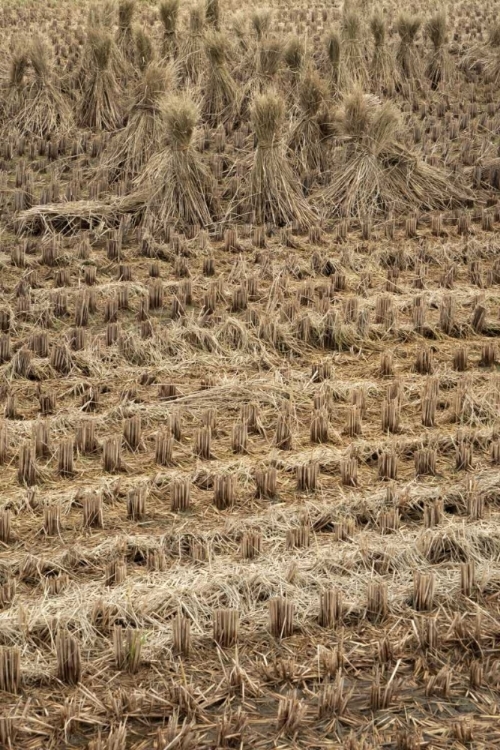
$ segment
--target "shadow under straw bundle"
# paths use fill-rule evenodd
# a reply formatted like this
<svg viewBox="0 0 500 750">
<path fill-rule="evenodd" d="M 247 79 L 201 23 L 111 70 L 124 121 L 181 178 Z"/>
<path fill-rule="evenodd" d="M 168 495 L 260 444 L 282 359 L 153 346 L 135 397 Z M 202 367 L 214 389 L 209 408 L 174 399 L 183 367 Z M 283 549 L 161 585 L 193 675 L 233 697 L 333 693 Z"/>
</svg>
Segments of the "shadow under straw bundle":
<svg viewBox="0 0 500 750">
<path fill-rule="evenodd" d="M 285 153 L 281 130 L 284 118 L 284 102 L 275 91 L 270 90 L 266 93 L 256 96 L 252 106 L 251 117 L 257 140 L 257 146 L 249 179 L 248 201 L 258 224 L 269 222 L 279 227 L 296 222 L 301 226 L 309 226 L 315 219 L 315 215 L 302 194 Z"/>
</svg>

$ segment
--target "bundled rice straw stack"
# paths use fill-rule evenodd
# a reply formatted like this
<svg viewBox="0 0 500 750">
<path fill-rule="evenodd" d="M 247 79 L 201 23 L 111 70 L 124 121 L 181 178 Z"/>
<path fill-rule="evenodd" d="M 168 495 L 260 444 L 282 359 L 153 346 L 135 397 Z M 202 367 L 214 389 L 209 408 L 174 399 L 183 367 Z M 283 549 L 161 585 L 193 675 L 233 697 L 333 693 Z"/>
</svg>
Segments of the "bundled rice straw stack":
<svg viewBox="0 0 500 750">
<path fill-rule="evenodd" d="M 122 101 L 122 91 L 112 66 L 113 41 L 108 33 L 94 30 L 88 33 L 88 47 L 90 68 L 83 80 L 79 118 L 81 126 L 102 130 L 117 130 L 121 125 L 123 120 Z"/>
<path fill-rule="evenodd" d="M 335 154 L 332 182 L 323 190 L 322 199 L 328 216 L 353 216 L 363 219 L 378 213 L 402 212 L 417 208 L 431 210 L 468 204 L 471 199 L 469 192 L 456 186 L 445 171 L 426 163 L 399 142 L 398 137 L 400 118 L 398 110 L 390 103 L 382 104 L 376 97 L 365 95 L 359 89 L 345 98 L 344 104 L 338 114 L 337 123 L 342 141 Z"/>
<path fill-rule="evenodd" d="M 217 211 L 216 187 L 214 179 L 202 160 L 193 143 L 194 132 L 199 120 L 199 109 L 193 100 L 183 95 L 173 95 L 165 102 L 163 108 L 163 116 L 167 133 L 168 147 L 152 158 L 137 181 L 137 192 L 144 195 L 145 205 L 160 226 L 171 224 L 181 227 L 188 225 L 200 225 L 204 227 L 212 224 Z"/>
<path fill-rule="evenodd" d="M 251 110 L 251 118 L 257 140 L 257 144 L 249 181 L 249 203 L 254 212 L 257 223 L 271 222 L 279 226 L 295 222 L 306 226 L 314 220 L 315 216 L 300 190 L 285 153 L 281 131 L 284 119 L 284 101 L 275 91 L 271 90 L 264 94 L 256 95 Z"/>
</svg>

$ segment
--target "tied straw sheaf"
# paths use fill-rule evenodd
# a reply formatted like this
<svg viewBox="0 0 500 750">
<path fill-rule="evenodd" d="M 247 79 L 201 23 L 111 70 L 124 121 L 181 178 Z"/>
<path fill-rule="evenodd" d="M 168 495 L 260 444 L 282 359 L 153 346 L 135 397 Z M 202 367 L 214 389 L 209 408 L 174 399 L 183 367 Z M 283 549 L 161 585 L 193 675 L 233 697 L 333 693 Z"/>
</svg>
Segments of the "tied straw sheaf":
<svg viewBox="0 0 500 750">
<path fill-rule="evenodd" d="M 404 137 L 403 117 L 395 102 L 386 107 L 383 96 L 407 97 L 413 90 L 438 89 L 451 80 L 452 66 L 447 47 L 447 20 L 443 11 L 436 12 L 423 26 L 420 16 L 399 15 L 394 25 L 400 40 L 396 47 L 387 40 L 386 19 L 375 11 L 369 23 L 374 43 L 369 65 L 365 24 L 356 7 L 344 11 L 338 28 L 327 31 L 323 58 L 312 57 L 296 36 L 285 42 L 270 31 L 270 14 L 257 9 L 250 20 L 255 39 L 242 50 L 243 64 L 236 59 L 233 40 L 222 28 L 218 3 L 196 4 L 189 9 L 185 33 L 179 29 L 179 2 L 164 0 L 157 9 L 164 37 L 157 57 L 153 38 L 135 25 L 136 11 L 133 1 L 120 3 L 115 36 L 108 11 L 92 11 L 101 21 L 101 29 L 89 28 L 75 75 L 65 78 L 61 90 L 54 84 L 40 44 L 32 54 L 13 58 L 6 108 L 19 109 L 18 98 L 24 96 L 26 74 L 32 64 L 36 75 L 35 102 L 17 112 L 15 122 L 23 122 L 25 130 L 47 136 L 56 129 L 71 131 L 74 111 L 79 126 L 110 133 L 89 183 L 96 194 L 115 184 L 122 194 L 103 200 L 71 200 L 58 211 L 53 201 L 38 206 L 33 200 L 15 219 L 21 231 L 84 226 L 115 226 L 121 216 L 129 216 L 135 224 L 152 217 L 158 230 L 166 222 L 181 230 L 195 224 L 212 228 L 225 221 L 297 226 L 304 229 L 319 221 L 340 217 L 363 217 L 469 206 L 473 196 L 441 165 L 427 161 Z M 234 131 L 237 151 L 209 162 L 200 149 L 206 129 L 217 128 L 221 146 Z M 172 123 L 178 115 L 167 110 L 183 97 L 185 107 L 199 111 L 194 119 L 201 136 L 185 141 Z M 425 65 L 416 42 L 421 27 L 433 46 Z M 255 149 L 250 148 L 249 125 L 254 129 Z M 27 112 L 38 112 L 39 125 L 32 121 Z M 165 189 L 163 180 L 172 175 L 171 186 Z M 70 99 L 80 90 L 74 108 Z M 240 29 L 241 16 L 232 19 Z"/>
</svg>

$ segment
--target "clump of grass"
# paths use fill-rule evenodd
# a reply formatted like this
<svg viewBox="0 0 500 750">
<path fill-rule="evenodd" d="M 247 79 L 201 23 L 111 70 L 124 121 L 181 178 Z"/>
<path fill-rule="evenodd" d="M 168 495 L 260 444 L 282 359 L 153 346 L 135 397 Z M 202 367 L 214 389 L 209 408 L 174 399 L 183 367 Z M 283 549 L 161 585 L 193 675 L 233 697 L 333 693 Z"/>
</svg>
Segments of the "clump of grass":
<svg viewBox="0 0 500 750">
<path fill-rule="evenodd" d="M 182 74 L 185 81 L 195 84 L 199 81 L 203 68 L 203 56 L 204 58 L 203 39 L 206 19 L 205 16 L 205 9 L 203 5 L 199 4 L 191 8 L 189 14 L 189 27 L 187 36 L 181 52 L 182 68 Z"/>
<path fill-rule="evenodd" d="M 146 209 L 156 220 L 160 226 L 173 225 L 184 229 L 187 225 L 198 225 L 205 227 L 212 223 L 217 207 L 215 184 L 214 179 L 204 164 L 193 142 L 196 127 L 199 120 L 199 110 L 193 100 L 183 95 L 173 95 L 165 101 L 162 108 L 168 143 L 168 147 L 157 154 L 149 161 L 144 171 L 137 181 L 138 194 L 143 196 Z"/>
<path fill-rule="evenodd" d="M 285 111 L 283 99 L 274 91 L 270 90 L 264 94 L 256 95 L 251 108 L 251 119 L 257 140 L 257 146 L 250 175 L 250 189 L 249 202 L 259 224 L 268 222 L 280 226 L 296 222 L 302 225 L 309 225 L 314 219 L 314 214 L 301 193 L 294 175 L 285 153 L 282 134 Z"/>
<path fill-rule="evenodd" d="M 111 65 L 114 42 L 108 33 L 100 31 L 88 31 L 88 53 L 90 67 L 84 80 L 80 108 L 79 118 L 81 126 L 103 130 L 117 130 L 122 123 L 121 89 Z"/>
<path fill-rule="evenodd" d="M 342 19 L 341 32 L 342 54 L 339 62 L 339 87 L 343 90 L 348 89 L 355 85 L 359 85 L 364 86 L 368 80 L 368 70 L 363 48 L 362 31 L 361 18 L 356 10 L 346 10 L 343 15 Z"/>
<path fill-rule="evenodd" d="M 437 89 L 440 84 L 445 84 L 449 82 L 452 71 L 452 65 L 446 45 L 447 39 L 447 22 L 445 12 L 441 10 L 434 14 L 427 22 L 425 28 L 426 33 L 432 44 L 433 48 L 427 64 L 426 73 L 433 89 Z"/>
<path fill-rule="evenodd" d="M 445 171 L 424 162 L 401 144 L 398 136 L 401 128 L 399 111 L 390 103 L 382 104 L 376 97 L 364 95 L 359 89 L 346 97 L 337 117 L 336 122 L 342 142 L 334 156 L 335 169 L 330 185 L 324 189 L 322 196 L 328 215 L 354 216 L 363 220 L 380 212 L 402 213 L 418 208 L 431 210 L 456 206 L 469 202 L 471 197 L 467 190 L 458 188 Z"/>
<path fill-rule="evenodd" d="M 300 81 L 298 95 L 298 102 L 300 110 L 300 116 L 293 128 L 290 143 L 291 148 L 296 152 L 303 172 L 321 172 L 326 166 L 323 137 L 319 114 L 326 97 L 326 87 L 316 70 L 310 69 L 305 74 Z"/>
<path fill-rule="evenodd" d="M 159 14 L 161 22 L 163 26 L 163 31 L 162 54 L 168 59 L 174 59 L 177 55 L 178 51 L 177 30 L 179 7 L 179 0 L 164 0 L 160 3 L 159 10 Z"/>
<path fill-rule="evenodd" d="M 209 68 L 206 83 L 204 89 L 202 109 L 204 117 L 211 126 L 216 127 L 219 123 L 233 122 L 238 110 L 238 87 L 227 66 L 227 60 L 229 48 L 229 40 L 223 33 L 212 31 L 205 36 L 205 49 L 209 64 Z"/>
<path fill-rule="evenodd" d="M 400 40 L 396 55 L 396 59 L 401 77 L 406 80 L 418 84 L 421 80 L 421 68 L 419 56 L 416 47 L 416 39 L 422 24 L 421 18 L 417 16 L 413 16 L 403 13 L 397 19 L 396 27 Z"/>
<path fill-rule="evenodd" d="M 375 89 L 389 95 L 393 94 L 396 87 L 397 80 L 396 79 L 397 73 L 393 58 L 389 49 L 386 43 L 386 25 L 383 17 L 380 13 L 376 13 L 371 17 L 370 26 L 374 43 L 374 48 L 372 61 L 370 72 L 372 82 Z"/>
<path fill-rule="evenodd" d="M 101 166 L 107 173 L 111 180 L 123 177 L 130 178 L 136 177 L 154 154 L 158 153 L 165 142 L 165 129 L 161 114 L 161 101 L 167 90 L 173 88 L 175 84 L 174 71 L 153 63 L 148 67 L 135 87 L 134 102 L 129 113 L 126 127 L 122 130 L 110 141 L 101 158 Z"/>
</svg>

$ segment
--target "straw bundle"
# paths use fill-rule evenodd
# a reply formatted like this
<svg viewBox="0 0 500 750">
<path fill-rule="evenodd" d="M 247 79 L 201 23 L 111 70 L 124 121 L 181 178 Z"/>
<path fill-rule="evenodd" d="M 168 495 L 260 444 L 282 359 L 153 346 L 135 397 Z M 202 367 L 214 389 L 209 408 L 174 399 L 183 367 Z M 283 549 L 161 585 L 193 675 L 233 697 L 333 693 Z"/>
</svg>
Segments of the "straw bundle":
<svg viewBox="0 0 500 750">
<path fill-rule="evenodd" d="M 497 84 L 500 79 L 500 23 L 496 23 L 490 30 L 486 42 L 477 43 L 465 51 L 461 61 L 461 66 L 466 72 L 475 71 L 483 74 L 487 82 Z"/>
<path fill-rule="evenodd" d="M 374 42 L 374 48 L 372 62 L 370 71 L 371 79 L 374 89 L 388 95 L 392 95 L 396 87 L 397 79 L 397 70 L 391 53 L 386 43 L 386 29 L 384 20 L 381 14 L 376 13 L 372 18 L 370 22 L 370 26 Z"/>
<path fill-rule="evenodd" d="M 401 145 L 398 139 L 400 124 L 399 113 L 391 103 L 382 104 L 374 97 L 367 96 L 358 90 L 346 98 L 338 116 L 338 126 L 343 142 L 339 147 L 335 159 L 336 169 L 333 174 L 331 184 L 322 192 L 322 198 L 329 215 L 354 216 L 363 219 L 379 212 L 402 212 L 417 208 L 430 210 L 465 204 L 472 198 L 468 192 L 455 186 L 447 173 L 422 161 L 412 152 Z"/>
<path fill-rule="evenodd" d="M 183 79 L 188 82 L 196 84 L 199 80 L 203 69 L 203 38 L 205 27 L 205 9 L 203 5 L 196 5 L 190 9 L 189 16 L 189 28 L 187 37 L 181 50 L 181 70 Z"/>
<path fill-rule="evenodd" d="M 108 202 L 84 200 L 45 204 L 36 206 L 21 212 L 16 219 L 16 227 L 21 233 L 40 234 L 55 230 L 75 234 L 85 229 L 111 227 L 119 226 L 121 220 L 125 214 L 138 215 L 143 208 L 145 201 L 135 194 L 121 198 L 112 198 Z"/>
<path fill-rule="evenodd" d="M 235 38 L 235 47 L 241 52 L 246 53 L 250 45 L 251 37 L 249 40 L 248 25 L 248 16 L 242 11 L 238 11 L 231 18 L 230 30 Z"/>
<path fill-rule="evenodd" d="M 207 34 L 205 40 L 205 50 L 209 63 L 209 68 L 203 96 L 202 109 L 204 117 L 211 126 L 215 127 L 221 122 L 225 123 L 234 121 L 238 111 L 238 87 L 227 67 L 227 59 L 229 44 L 227 36 L 219 32 L 214 31 Z"/>
<path fill-rule="evenodd" d="M 194 132 L 199 119 L 199 112 L 195 103 L 184 95 L 170 97 L 165 103 L 163 113 L 169 146 L 151 159 L 136 183 L 138 194 L 143 194 L 146 206 L 161 226 L 170 224 L 182 227 L 188 225 L 198 224 L 202 226 L 210 225 L 216 212 L 215 181 L 203 163 L 193 143 Z"/>
<path fill-rule="evenodd" d="M 207 23 L 211 25 L 214 29 L 218 30 L 220 27 L 220 11 L 219 0 L 206 0 L 206 17 Z"/>
<path fill-rule="evenodd" d="M 271 12 L 267 9 L 256 9 L 252 14 L 251 19 L 251 23 L 256 35 L 258 43 L 262 40 L 267 33 L 269 29 L 271 21 Z"/>
<path fill-rule="evenodd" d="M 440 84 L 445 84 L 449 82 L 452 72 L 452 63 L 446 46 L 447 38 L 447 23 L 444 11 L 439 11 L 428 20 L 425 27 L 426 33 L 431 42 L 433 47 L 426 69 L 426 73 L 431 83 L 432 89 L 437 89 Z"/>
<path fill-rule="evenodd" d="M 278 75 L 280 71 L 281 65 L 283 58 L 284 48 L 282 40 L 278 38 L 270 37 L 272 38 L 265 38 L 260 44 L 257 51 L 257 71 L 261 90 L 270 85 Z"/>
<path fill-rule="evenodd" d="M 39 137 L 46 137 L 68 131 L 72 124 L 72 109 L 62 93 L 56 85 L 50 61 L 49 51 L 46 45 L 41 39 L 36 38 L 30 47 L 26 55 L 16 55 L 13 61 L 11 71 L 11 88 L 13 95 L 11 102 L 17 101 L 18 110 L 11 123 L 23 133 L 35 135 Z M 33 75 L 29 82 L 25 82 L 25 72 L 29 61 Z"/>
<path fill-rule="evenodd" d="M 137 66 L 142 74 L 146 69 L 153 61 L 155 56 L 154 53 L 154 48 L 150 38 L 143 29 L 140 28 L 135 31 L 135 54 Z"/>
<path fill-rule="evenodd" d="M 161 22 L 163 26 L 163 33 L 162 52 L 164 57 L 168 59 L 172 59 L 176 57 L 178 51 L 177 28 L 179 9 L 179 0 L 163 0 L 159 7 L 159 14 Z"/>
<path fill-rule="evenodd" d="M 368 79 L 368 70 L 363 48 L 361 19 L 355 10 L 351 11 L 349 10 L 344 12 L 342 20 L 341 33 L 342 53 L 339 62 L 339 87 L 344 90 L 356 85 L 364 86 Z"/>
<path fill-rule="evenodd" d="M 117 179 L 123 177 L 136 177 L 144 167 L 150 158 L 161 149 L 165 142 L 164 125 L 161 115 L 160 101 L 168 88 L 172 88 L 174 75 L 172 70 L 166 70 L 158 65 L 151 63 L 136 86 L 135 99 L 128 117 L 127 126 L 112 139 L 102 155 L 101 166 L 107 173 L 110 179 Z"/>
<path fill-rule="evenodd" d="M 396 59 L 401 77 L 410 82 L 419 83 L 422 79 L 420 60 L 415 44 L 417 36 L 421 26 L 421 19 L 416 16 L 411 16 L 407 14 L 401 14 L 397 20 L 396 27 L 401 40 L 396 54 Z"/>
<path fill-rule="evenodd" d="M 132 62 L 134 61 L 134 38 L 132 23 L 135 10 L 135 0 L 119 0 L 118 7 L 118 21 L 117 44 L 118 48 L 125 58 Z"/>
<path fill-rule="evenodd" d="M 29 64 L 29 58 L 24 46 L 20 43 L 18 48 L 14 49 L 11 62 L 8 78 L 3 86 L 5 93 L 1 100 L 2 116 L 8 118 L 16 115 L 25 104 L 26 96 L 26 74 Z"/>
<path fill-rule="evenodd" d="M 114 130 L 120 127 L 123 118 L 121 106 L 121 90 L 117 79 L 110 64 L 113 50 L 113 42 L 110 36 L 104 32 L 96 31 L 90 31 L 88 35 L 88 45 L 90 64 L 90 68 L 83 84 L 79 116 L 80 124 L 84 127 L 107 130 Z"/>
<path fill-rule="evenodd" d="M 270 222 L 276 225 L 285 225 L 295 221 L 302 225 L 309 225 L 314 219 L 314 214 L 298 188 L 294 175 L 285 154 L 280 130 L 283 124 L 284 114 L 284 102 L 276 92 L 270 91 L 264 94 L 256 95 L 251 110 L 251 117 L 257 140 L 257 146 L 250 175 L 250 202 L 258 223 Z"/>
<path fill-rule="evenodd" d="M 90 6 L 88 14 L 88 27 L 91 28 L 103 27 L 109 30 L 113 27 L 115 21 L 116 9 L 115 3 L 111 0 L 107 0 L 104 2 L 94 3 Z"/>
<path fill-rule="evenodd" d="M 327 66 L 334 89 L 337 89 L 339 83 L 339 79 L 341 55 L 341 40 L 337 30 L 331 29 L 327 34 L 325 40 L 325 46 Z"/>
<path fill-rule="evenodd" d="M 500 79 L 500 24 L 493 27 L 489 36 L 488 43 L 483 49 L 483 51 L 479 58 L 480 65 L 484 73 L 486 80 L 497 85 Z"/>
<path fill-rule="evenodd" d="M 299 36 L 291 36 L 288 40 L 284 48 L 283 58 L 292 78 L 292 82 L 297 82 L 303 71 L 306 54 L 304 44 Z"/>
<path fill-rule="evenodd" d="M 321 108 L 326 97 L 326 88 L 323 81 L 315 70 L 308 70 L 299 84 L 298 101 L 300 109 L 300 116 L 293 128 L 290 141 L 290 146 L 296 153 L 303 172 L 319 172 L 324 170 L 326 158 L 324 148 L 319 115 Z"/>
<path fill-rule="evenodd" d="M 65 80 L 65 86 L 69 93 L 75 94 L 75 89 L 81 94 L 87 89 L 91 72 L 96 68 L 95 49 L 95 35 L 102 37 L 108 36 L 110 49 L 108 55 L 108 61 L 106 66 L 110 71 L 115 79 L 121 84 L 134 77 L 135 72 L 134 65 L 137 53 L 133 31 L 130 31 L 130 46 L 127 50 L 127 56 L 118 45 L 119 34 L 115 37 L 113 33 L 114 19 L 116 12 L 116 7 L 114 3 L 110 3 L 102 8 L 98 7 L 94 19 L 92 12 L 89 16 L 86 44 L 83 46 L 78 67 L 75 76 L 68 76 L 69 80 Z"/>
</svg>

